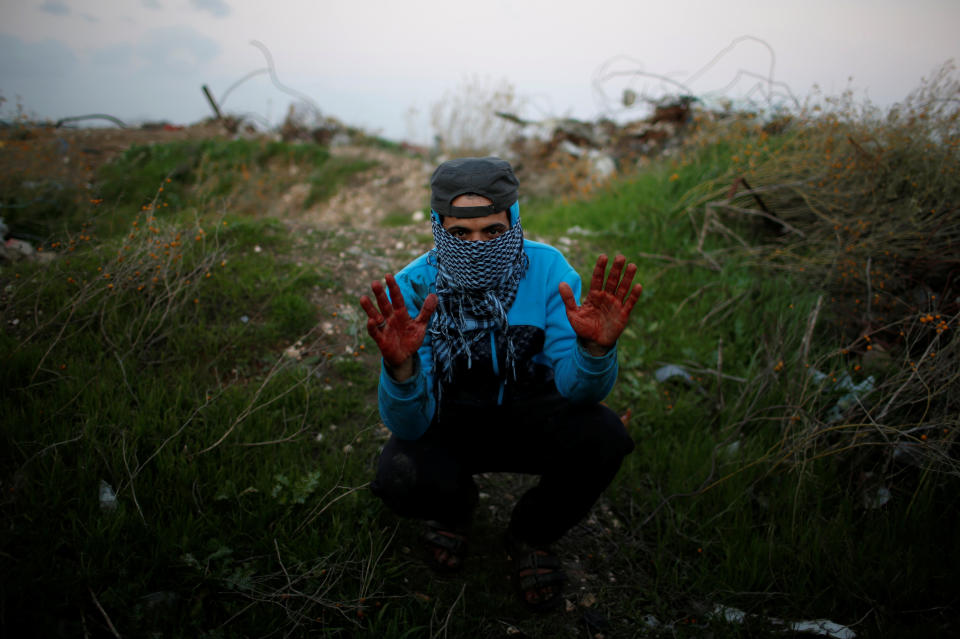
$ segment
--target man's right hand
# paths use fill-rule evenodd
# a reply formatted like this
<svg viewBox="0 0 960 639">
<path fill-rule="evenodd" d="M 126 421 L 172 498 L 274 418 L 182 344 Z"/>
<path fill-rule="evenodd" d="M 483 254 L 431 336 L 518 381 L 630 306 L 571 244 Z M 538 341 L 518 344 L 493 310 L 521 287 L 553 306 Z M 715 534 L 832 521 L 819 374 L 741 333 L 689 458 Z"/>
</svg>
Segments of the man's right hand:
<svg viewBox="0 0 960 639">
<path fill-rule="evenodd" d="M 436 308 L 438 301 L 437 296 L 432 293 L 427 296 L 416 318 L 411 319 L 407 311 L 402 294 L 392 274 L 386 274 L 385 279 L 390 295 L 388 299 L 383 283 L 376 281 L 372 282 L 371 287 L 377 303 L 377 308 L 367 295 L 360 297 L 360 303 L 368 317 L 367 328 L 368 332 L 377 344 L 389 372 L 394 379 L 401 382 L 413 376 L 413 359 L 422 343 L 430 317 Z"/>
</svg>

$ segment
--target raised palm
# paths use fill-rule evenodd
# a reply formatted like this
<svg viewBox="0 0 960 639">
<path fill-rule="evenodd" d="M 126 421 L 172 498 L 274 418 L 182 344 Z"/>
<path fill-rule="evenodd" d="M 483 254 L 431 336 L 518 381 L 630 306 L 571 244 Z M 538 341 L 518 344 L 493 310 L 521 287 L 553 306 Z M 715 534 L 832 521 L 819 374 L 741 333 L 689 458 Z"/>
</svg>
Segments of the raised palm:
<svg viewBox="0 0 960 639">
<path fill-rule="evenodd" d="M 563 281 L 559 286 L 559 291 L 565 305 L 568 319 L 577 336 L 588 344 L 595 344 L 607 350 L 615 343 L 626 326 L 630 315 L 642 292 L 642 287 L 639 283 L 630 287 L 638 267 L 632 263 L 623 268 L 627 259 L 622 255 L 617 255 L 604 284 L 604 277 L 608 260 L 607 255 L 603 254 L 598 257 L 587 295 L 582 304 L 578 306 L 570 286 Z"/>
<path fill-rule="evenodd" d="M 393 368 L 398 368 L 408 363 L 422 344 L 429 319 L 436 307 L 438 300 L 436 295 L 432 293 L 426 298 L 416 318 L 411 318 L 406 308 L 403 296 L 392 274 L 387 274 L 385 278 L 390 295 L 388 299 L 383 283 L 375 280 L 371 285 L 376 301 L 376 308 L 368 295 L 361 296 L 360 303 L 368 317 L 367 330 L 376 343 L 386 363 Z"/>
</svg>

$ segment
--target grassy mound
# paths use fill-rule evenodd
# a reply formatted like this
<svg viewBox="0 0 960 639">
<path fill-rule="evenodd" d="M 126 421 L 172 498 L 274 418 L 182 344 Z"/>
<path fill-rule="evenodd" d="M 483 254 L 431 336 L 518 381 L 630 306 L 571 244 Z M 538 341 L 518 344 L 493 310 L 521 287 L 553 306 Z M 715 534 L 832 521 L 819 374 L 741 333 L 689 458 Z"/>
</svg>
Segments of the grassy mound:
<svg viewBox="0 0 960 639">
<path fill-rule="evenodd" d="M 374 403 L 378 363 L 351 294 L 355 270 L 326 268 L 317 254 L 352 255 L 332 231 L 315 228 L 307 245 L 269 214 L 269 202 L 305 175 L 321 198 L 364 164 L 338 162 L 320 147 L 218 140 L 134 147 L 100 169 L 90 189 L 65 185 L 55 206 L 37 196 L 37 175 L 7 173 L 4 195 L 13 222 L 56 258 L 0 266 L 2 565 L 0 624 L 51 636 L 98 634 L 228 637 L 279 633 L 357 636 L 783 636 L 775 620 L 832 619 L 862 636 L 945 635 L 957 627 L 958 605 L 952 584 L 958 573 L 956 291 L 957 86 L 951 73 L 935 79 L 893 114 L 881 114 L 840 101 L 767 124 L 750 118 L 704 124 L 681 153 L 591 192 L 588 200 L 524 204 L 527 234 L 557 244 L 586 276 L 600 252 L 622 252 L 639 265 L 645 292 L 620 346 L 620 379 L 607 402 L 621 413 L 638 445 L 593 513 L 558 545 L 574 580 L 564 612 L 531 618 L 514 598 L 499 537 L 513 500 L 530 482 L 497 475 L 479 477 L 482 495 L 464 577 L 438 580 L 415 559 L 416 525 L 397 521 L 365 490 L 385 436 Z M 727 620 L 733 608 L 748 614 L 745 624 Z M 3 146 L 2 153 L 29 154 L 19 143 Z M 403 230 L 384 228 L 391 246 Z"/>
</svg>

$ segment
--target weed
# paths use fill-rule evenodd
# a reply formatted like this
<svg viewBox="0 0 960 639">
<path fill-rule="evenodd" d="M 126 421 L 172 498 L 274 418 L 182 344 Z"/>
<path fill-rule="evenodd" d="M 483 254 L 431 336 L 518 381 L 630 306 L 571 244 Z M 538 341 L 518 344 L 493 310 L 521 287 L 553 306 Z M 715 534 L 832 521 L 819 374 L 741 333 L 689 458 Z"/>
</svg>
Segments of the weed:
<svg viewBox="0 0 960 639">
<path fill-rule="evenodd" d="M 335 158 L 323 165 L 312 174 L 310 178 L 311 189 L 304 206 L 309 206 L 329 198 L 346 180 L 349 176 L 369 169 L 376 166 L 375 162 L 359 159 Z"/>
<path fill-rule="evenodd" d="M 824 383 L 799 383 L 782 418 L 793 459 L 802 464 L 809 454 L 823 455 L 870 447 L 887 458 L 875 461 L 884 467 L 906 455 L 935 472 L 957 475 L 960 468 L 951 452 L 960 407 L 951 398 L 957 396 L 955 369 L 957 345 L 951 334 L 960 314 L 955 289 L 958 183 L 952 176 L 960 170 L 956 103 L 960 82 L 949 64 L 899 106 L 884 114 L 868 106 L 857 106 L 846 96 L 807 106 L 809 111 L 794 118 L 785 132 L 772 137 L 757 125 L 747 125 L 732 137 L 732 167 L 691 196 L 690 215 L 699 215 L 700 236 L 721 235 L 740 245 L 733 250 L 764 269 L 795 272 L 800 287 L 822 291 L 822 304 L 807 315 L 808 333 L 802 352 L 806 354 L 814 330 L 825 332 L 823 342 L 835 340 L 836 348 L 817 363 L 798 357 L 783 362 L 784 370 L 807 377 L 808 369 L 822 371 Z M 841 379 L 857 379 L 862 386 L 857 401 L 829 405 L 815 400 Z M 760 220 L 761 228 L 740 236 L 738 215 Z M 700 246 L 700 254 L 717 265 L 730 244 L 714 253 Z"/>
<path fill-rule="evenodd" d="M 515 113 L 522 105 L 522 101 L 516 94 L 515 88 L 507 81 L 473 76 L 464 79 L 457 89 L 448 93 L 431 107 L 431 122 L 435 137 L 440 146 L 438 151 L 456 156 L 479 156 L 503 153 L 517 128 L 516 124 L 497 116 L 497 112 Z"/>
<path fill-rule="evenodd" d="M 543 619 L 525 616 L 506 578 L 510 566 L 498 542 L 514 497 L 531 486 L 529 479 L 485 474 L 466 572 L 459 580 L 439 580 L 411 557 L 418 528 L 394 518 L 365 490 L 386 434 L 376 410 L 377 362 L 342 274 L 300 265 L 289 227 L 269 214 L 268 203 L 297 176 L 313 175 L 329 193 L 350 172 L 302 145 L 220 141 L 137 148 L 102 170 L 98 193 L 75 190 L 58 216 L 49 208 L 37 225 L 49 263 L 4 264 L 0 273 L 0 495 L 3 626 L 47 634 L 238 636 L 313 633 L 341 636 L 596 636 L 717 636 L 762 636 L 779 632 L 769 619 L 833 619 L 866 636 L 945 635 L 957 619 L 952 581 L 958 570 L 955 425 L 955 307 L 951 255 L 954 194 L 952 112 L 907 108 L 885 119 L 831 115 L 813 108 L 775 133 L 750 120 L 703 126 L 682 154 L 569 199 L 524 201 L 524 229 L 563 248 L 585 276 L 599 252 L 622 252 L 637 263 L 645 292 L 619 345 L 621 378 L 607 402 L 621 413 L 638 445 L 593 513 L 557 544 L 575 581 L 568 610 Z M 3 150 L 37 172 L 51 150 L 39 133 Z M 30 214 L 26 172 L 20 172 L 3 194 Z M 751 615 L 745 625 L 726 622 L 716 606 L 734 607 Z M 657 381 L 663 364 L 680 365 L 690 376 Z M 115 491 L 115 506 L 97 500 L 103 484 Z M 317 309 L 318 288 L 341 307 Z M 921 91 L 918 105 L 953 105 Z M 313 329 L 319 312 L 332 326 L 330 334 Z M 847 134 L 879 163 L 864 163 Z M 339 252 L 345 239 L 331 235 L 326 245 Z"/>
<path fill-rule="evenodd" d="M 822 116 L 822 109 L 805 122 L 795 119 L 783 134 L 766 133 L 753 119 L 701 130 L 681 156 L 595 190 L 587 200 L 533 203 L 524 209 L 525 229 L 561 239 L 584 277 L 598 252 L 616 250 L 637 261 L 644 290 L 633 324 L 620 340 L 620 380 L 608 402 L 632 413 L 629 429 L 640 446 L 626 461 L 612 489 L 611 504 L 623 518 L 621 560 L 640 569 L 632 582 L 643 609 L 660 619 L 704 617 L 703 599 L 774 617 L 856 619 L 875 614 L 870 627 L 879 634 L 916 624 L 943 629 L 955 612 L 947 598 L 930 594 L 946 587 L 936 559 L 915 547 L 916 534 L 924 547 L 955 546 L 950 534 L 959 516 L 953 494 L 956 422 L 953 325 L 957 312 L 946 304 L 957 295 L 936 271 L 951 272 L 953 203 L 951 110 L 921 118 L 918 112 L 875 122 L 891 152 L 897 139 L 905 146 L 888 167 L 831 168 L 819 160 L 831 135 L 841 140 L 847 127 L 865 127 L 871 120 L 850 113 L 848 122 Z M 923 214 L 918 200 L 886 194 L 881 186 L 906 173 L 912 188 L 937 199 L 936 214 Z M 691 378 L 672 384 L 655 382 L 653 369 L 666 363 L 683 365 Z M 952 105 L 953 85 L 941 78 L 939 99 L 921 91 L 929 104 Z M 939 613 L 927 623 L 910 613 L 934 597 Z M 861 255 L 858 274 L 838 269 L 851 254 Z M 902 315 L 880 307 L 887 295 L 901 300 Z M 896 558 L 903 544 L 913 548 L 909 570 Z M 829 191 L 819 185 L 823 175 L 833 176 Z M 947 140 L 948 145 L 929 147 L 929 139 Z M 848 143 L 850 159 L 861 153 Z"/>
</svg>

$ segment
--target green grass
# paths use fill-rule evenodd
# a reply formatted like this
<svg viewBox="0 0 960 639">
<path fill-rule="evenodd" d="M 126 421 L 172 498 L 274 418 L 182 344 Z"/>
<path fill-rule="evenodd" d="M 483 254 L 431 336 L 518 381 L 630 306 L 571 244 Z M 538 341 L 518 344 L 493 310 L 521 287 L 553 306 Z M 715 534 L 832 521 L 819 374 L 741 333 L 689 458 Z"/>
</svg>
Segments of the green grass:
<svg viewBox="0 0 960 639">
<path fill-rule="evenodd" d="M 620 413 L 632 411 L 628 429 L 638 444 L 589 520 L 574 528 L 559 546 L 586 587 L 570 601 L 590 595 L 597 603 L 544 617 L 530 616 L 514 597 L 500 535 L 509 515 L 509 498 L 529 486 L 529 479 L 495 475 L 479 478 L 486 497 L 477 514 L 467 569 L 461 578 L 435 578 L 417 558 L 417 525 L 396 520 L 366 489 L 385 437 L 376 408 L 377 357 L 360 324 L 310 300 L 319 289 L 352 308 L 350 274 L 291 260 L 298 250 L 284 223 L 264 213 L 263 201 L 283 185 L 260 181 L 295 163 L 325 197 L 367 163 L 337 163 L 321 149 L 261 142 L 210 142 L 134 148 L 101 172 L 101 204 L 80 203 L 41 224 L 57 260 L 0 267 L 0 382 L 4 399 L 0 408 L 1 626 L 47 636 L 108 635 L 111 623 L 122 636 L 510 636 L 510 627 L 532 636 L 780 637 L 765 619 L 828 619 L 854 626 L 859 636 L 946 635 L 958 617 L 953 585 L 960 555 L 955 477 L 896 461 L 881 447 L 844 447 L 854 424 L 824 420 L 842 393 L 811 381 L 808 368 L 865 379 L 856 359 L 844 353 L 843 312 L 822 302 L 825 291 L 796 269 L 767 269 L 728 233 L 702 233 L 704 203 L 725 190 L 732 159 L 748 141 L 736 139 L 710 144 L 595 191 L 588 201 L 525 204 L 522 213 L 526 232 L 560 245 L 587 280 L 599 252 L 621 252 L 637 264 L 644 293 L 620 345 L 620 379 L 607 402 Z M 657 382 L 653 372 L 666 363 L 685 366 L 695 383 Z M 725 220 L 729 230 L 752 243 L 766 242 L 770 234 L 748 222 Z M 757 615 L 746 624 L 729 624 L 708 613 L 719 604 Z M 892 496 L 883 508 L 864 509 L 863 497 L 882 484 Z M 100 507 L 101 481 L 116 491 L 116 509 Z M 316 329 L 326 320 L 337 324 L 333 336 Z M 818 308 L 818 324 L 807 342 L 808 322 Z"/>
<path fill-rule="evenodd" d="M 360 159 L 334 158 L 329 162 L 322 165 L 311 175 L 310 180 L 311 189 L 306 202 L 306 207 L 328 198 L 352 175 L 366 170 L 376 166 L 375 162 Z"/>
<path fill-rule="evenodd" d="M 133 145 L 116 160 L 101 167 L 91 185 L 82 185 L 64 176 L 53 174 L 47 179 L 18 179 L 19 166 L 13 167 L 3 176 L 5 217 L 8 225 L 45 243 L 69 230 L 76 231 L 84 222 L 100 239 L 126 232 L 130 220 L 140 211 L 149 210 L 159 219 L 183 222 L 204 214 L 210 208 L 228 209 L 235 214 L 258 215 L 280 197 L 296 175 L 304 174 L 310 186 L 308 205 L 326 199 L 352 175 L 374 165 L 370 162 L 332 157 L 326 148 L 312 144 L 289 144 L 275 141 L 207 139 L 147 145 Z M 44 172 L 44 164 L 38 160 L 35 172 Z"/>
<path fill-rule="evenodd" d="M 646 286 L 631 326 L 620 341 L 620 381 L 608 401 L 620 412 L 632 410 L 631 431 L 639 448 L 626 462 L 609 494 L 613 508 L 623 515 L 633 543 L 623 541 L 621 561 L 644 567 L 628 588 L 641 610 L 669 620 L 684 610 L 703 623 L 703 605 L 720 603 L 758 614 L 796 619 L 825 618 L 848 622 L 873 617 L 865 632 L 884 634 L 894 628 L 924 627 L 935 634 L 956 614 L 948 580 L 959 566 L 935 558 L 945 548 L 956 548 L 957 505 L 951 477 L 894 464 L 877 447 L 854 454 L 830 454 L 830 441 L 821 442 L 822 452 L 788 441 L 792 421 L 825 414 L 841 395 L 809 382 L 810 367 L 837 375 L 846 370 L 859 383 L 866 375 L 839 351 L 843 330 L 830 329 L 833 309 L 820 310 L 821 324 L 805 360 L 802 356 L 807 322 L 824 292 L 801 273 L 762 270 L 750 256 L 731 252 L 731 241 L 712 233 L 699 248 L 695 211 L 687 205 L 729 165 L 736 146 L 722 143 L 611 186 L 586 201 L 526 208 L 523 223 L 532 233 L 577 240 L 568 252 L 586 281 L 599 252 L 621 252 L 639 265 L 637 280 Z M 651 372 L 666 362 L 709 372 L 694 373 L 699 391 L 680 383 L 657 384 Z M 873 475 L 894 494 L 890 504 L 877 511 L 862 508 L 863 495 Z M 731 227 L 745 237 L 762 240 L 765 231 L 742 224 Z M 573 226 L 588 230 L 587 235 L 567 232 Z M 721 361 L 723 373 L 738 379 L 716 377 Z"/>
<path fill-rule="evenodd" d="M 407 211 L 393 211 L 385 216 L 381 222 L 381 225 L 388 228 L 394 228 L 408 226 L 414 224 L 411 212 Z"/>
<path fill-rule="evenodd" d="M 244 631 L 216 629 L 266 588 L 281 586 L 276 557 L 304 570 L 301 587 L 325 594 L 313 617 L 341 617 L 336 603 L 355 600 L 370 584 L 360 569 L 367 548 L 345 549 L 336 541 L 373 513 L 370 502 L 341 487 L 363 485 L 367 461 L 349 465 L 342 449 L 377 422 L 368 407 L 376 384 L 365 367 L 333 351 L 335 344 L 312 332 L 320 316 L 307 297 L 314 287 L 339 285 L 326 274 L 273 258 L 292 251 L 286 229 L 273 218 L 226 215 L 209 202 L 235 193 L 241 167 L 265 166 L 274 160 L 323 163 L 326 151 L 287 145 L 209 142 L 133 148 L 101 172 L 101 196 L 115 200 L 110 213 L 78 225 L 74 216 L 87 209 L 64 211 L 65 239 L 51 241 L 62 255 L 48 264 L 4 265 L 0 278 L 6 288 L 2 307 L 3 471 L 4 627 L 32 624 L 35 632 L 52 635 L 107 629 L 98 602 L 123 632 L 136 634 L 135 628 L 179 636 L 248 634 Z M 246 628 L 267 627 L 277 619 L 270 605 L 249 612 Z M 117 491 L 118 508 L 104 511 L 97 500 L 101 480 Z M 336 518 L 319 517 L 317 504 L 337 499 Z M 283 356 L 283 348 L 301 337 L 302 359 Z M 352 169 L 340 166 L 329 179 L 344 180 Z M 284 542 L 273 549 L 259 545 L 266 537 Z M 356 618 L 330 622 L 352 627 Z"/>
</svg>

